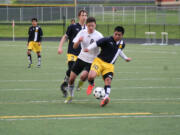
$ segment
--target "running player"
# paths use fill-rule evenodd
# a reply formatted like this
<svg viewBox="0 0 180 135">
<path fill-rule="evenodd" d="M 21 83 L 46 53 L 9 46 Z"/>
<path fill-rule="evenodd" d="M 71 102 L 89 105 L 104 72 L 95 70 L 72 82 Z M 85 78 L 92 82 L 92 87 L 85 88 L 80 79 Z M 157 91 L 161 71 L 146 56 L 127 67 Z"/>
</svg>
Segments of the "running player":
<svg viewBox="0 0 180 135">
<path fill-rule="evenodd" d="M 88 52 L 94 48 L 99 47 L 101 48 L 101 52 L 100 53 L 94 60 L 91 66 L 91 68 L 88 76 L 88 80 L 90 83 L 87 89 L 87 95 L 90 95 L 93 89 L 94 85 L 94 79 L 101 74 L 103 77 L 105 85 L 104 87 L 106 95 L 105 96 L 102 100 L 100 104 L 101 107 L 105 106 L 110 101 L 109 94 L 110 96 L 111 86 L 111 82 L 113 77 L 114 71 L 114 65 L 116 60 L 119 55 L 125 60 L 128 62 L 131 61 L 131 58 L 129 58 L 124 54 L 122 50 L 124 49 L 125 45 L 125 44 L 122 39 L 124 34 L 124 28 L 120 26 L 117 26 L 114 30 L 114 35 L 110 37 L 100 39 L 100 40 L 90 46 L 89 46 L 83 51 Z"/>
<path fill-rule="evenodd" d="M 66 91 L 68 84 L 69 77 L 70 75 L 71 69 L 73 65 L 77 59 L 78 54 L 79 55 L 81 48 L 80 46 L 76 49 L 73 48 L 73 42 L 72 42 L 75 37 L 81 29 L 85 29 L 86 28 L 85 23 L 87 19 L 87 15 L 88 15 L 87 11 L 84 10 L 80 10 L 78 14 L 79 22 L 80 23 L 72 24 L 70 25 L 67 30 L 65 35 L 62 38 L 59 44 L 58 53 L 58 54 L 62 54 L 63 52 L 63 51 L 62 47 L 64 43 L 67 40 L 65 39 L 69 39 L 67 55 L 68 67 L 68 71 L 67 69 L 66 74 L 64 80 L 64 81 L 61 85 L 61 90 L 65 98 L 67 95 L 67 89 Z"/>
<path fill-rule="evenodd" d="M 95 30 L 96 26 L 96 21 L 94 17 L 89 17 L 86 22 L 87 29 L 83 30 L 80 31 L 74 39 L 73 41 L 74 43 L 74 48 L 79 48 L 77 47 L 81 44 L 82 49 L 79 55 L 77 60 L 72 68 L 68 85 L 68 88 L 69 96 L 66 98 L 65 103 L 71 103 L 74 95 L 74 82 L 77 76 L 81 73 L 80 80 L 81 78 L 82 83 L 87 79 L 89 70 L 90 70 L 91 64 L 92 63 L 94 59 L 99 53 L 99 49 L 100 48 L 96 47 L 88 52 L 84 52 L 83 50 L 89 46 L 103 37 L 101 33 Z"/>
<path fill-rule="evenodd" d="M 43 33 L 41 28 L 39 28 L 41 27 L 37 25 L 37 18 L 32 18 L 32 25 L 29 29 L 28 33 L 29 35 L 27 47 L 28 49 L 27 53 L 29 62 L 28 68 L 31 68 L 32 64 L 32 60 L 31 53 L 32 49 L 36 54 L 37 52 L 38 62 L 37 67 L 40 67 L 41 65 L 41 53 L 40 55 L 41 49 L 41 44 Z"/>
</svg>

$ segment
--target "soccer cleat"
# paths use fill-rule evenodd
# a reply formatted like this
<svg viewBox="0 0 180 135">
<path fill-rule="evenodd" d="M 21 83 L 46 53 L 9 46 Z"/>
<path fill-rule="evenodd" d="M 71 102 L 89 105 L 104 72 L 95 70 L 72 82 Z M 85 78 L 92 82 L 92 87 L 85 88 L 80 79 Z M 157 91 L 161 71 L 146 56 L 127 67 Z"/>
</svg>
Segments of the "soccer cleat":
<svg viewBox="0 0 180 135">
<path fill-rule="evenodd" d="M 42 66 L 39 64 L 36 66 L 39 68 Z"/>
<path fill-rule="evenodd" d="M 61 92 L 62 90 L 63 97 L 67 97 L 67 93 L 68 95 L 67 91 L 68 87 L 68 83 L 67 82 L 63 82 L 60 86 Z"/>
<path fill-rule="evenodd" d="M 86 91 L 87 95 L 90 95 L 91 94 L 93 89 L 95 85 L 93 84 L 92 86 L 90 83 Z"/>
<path fill-rule="evenodd" d="M 105 98 L 101 101 L 100 106 L 103 107 L 109 103 L 110 99 L 111 98 L 107 97 Z"/>
<path fill-rule="evenodd" d="M 72 102 L 72 97 L 70 96 L 68 96 L 64 102 L 64 103 L 68 104 Z"/>
<path fill-rule="evenodd" d="M 32 64 L 30 64 L 29 63 L 28 68 L 31 68 L 32 66 Z"/>
</svg>

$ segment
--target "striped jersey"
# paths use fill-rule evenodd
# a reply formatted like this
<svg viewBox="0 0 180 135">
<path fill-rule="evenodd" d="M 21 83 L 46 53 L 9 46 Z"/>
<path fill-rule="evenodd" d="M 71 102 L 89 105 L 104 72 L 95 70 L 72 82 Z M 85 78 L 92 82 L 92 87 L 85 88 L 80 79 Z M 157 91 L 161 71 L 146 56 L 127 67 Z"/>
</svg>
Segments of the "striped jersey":
<svg viewBox="0 0 180 135">
<path fill-rule="evenodd" d="M 120 54 L 124 48 L 125 46 L 125 44 L 123 40 L 117 41 L 118 42 L 114 41 L 114 40 L 112 36 L 110 37 L 103 38 L 97 41 L 97 46 L 101 48 L 100 54 L 98 55 L 98 59 L 99 58 L 108 63 L 114 64 L 118 56 L 121 56 L 121 54 Z"/>
<path fill-rule="evenodd" d="M 36 26 L 37 27 L 32 26 L 29 28 L 28 35 L 29 35 L 28 42 L 32 41 L 37 42 L 41 42 L 42 40 L 43 32 L 41 28 L 42 27 Z"/>
</svg>

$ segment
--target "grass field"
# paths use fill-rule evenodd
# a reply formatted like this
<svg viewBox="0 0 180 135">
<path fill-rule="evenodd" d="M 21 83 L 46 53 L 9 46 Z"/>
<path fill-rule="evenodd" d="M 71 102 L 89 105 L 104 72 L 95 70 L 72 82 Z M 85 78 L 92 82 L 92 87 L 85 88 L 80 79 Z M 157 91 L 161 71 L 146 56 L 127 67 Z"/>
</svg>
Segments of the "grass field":
<svg viewBox="0 0 180 135">
<path fill-rule="evenodd" d="M 115 68 L 115 75 L 112 83 L 111 102 L 104 108 L 99 108 L 99 101 L 94 98 L 93 95 L 87 96 L 85 91 L 87 87 L 87 81 L 81 92 L 75 92 L 75 97 L 72 104 L 63 104 L 64 99 L 59 89 L 59 84 L 63 80 L 66 69 L 66 44 L 64 47 L 64 54 L 60 56 L 57 53 L 58 42 L 43 42 L 42 61 L 42 68 L 36 68 L 37 59 L 35 53 L 33 56 L 34 67 L 30 69 L 27 68 L 28 63 L 26 55 L 26 42 L 1 42 L 0 43 L 0 135 L 55 135 L 59 134 L 64 135 L 146 135 L 179 135 L 180 131 L 180 73 L 179 69 L 180 65 L 180 47 L 176 46 L 155 46 L 127 45 L 124 52 L 134 60 L 129 63 L 119 59 L 116 63 Z M 104 86 L 100 76 L 95 81 L 97 86 Z"/>
</svg>

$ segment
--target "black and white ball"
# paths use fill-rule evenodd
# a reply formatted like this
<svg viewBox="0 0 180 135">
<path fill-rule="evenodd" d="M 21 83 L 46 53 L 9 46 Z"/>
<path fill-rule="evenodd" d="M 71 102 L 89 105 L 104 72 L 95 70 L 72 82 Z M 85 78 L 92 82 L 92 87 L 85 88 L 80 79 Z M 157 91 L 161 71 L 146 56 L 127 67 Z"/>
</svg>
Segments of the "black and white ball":
<svg viewBox="0 0 180 135">
<path fill-rule="evenodd" d="M 94 95 L 96 99 L 103 99 L 105 96 L 105 92 L 104 88 L 100 87 L 96 87 L 93 92 L 93 96 Z"/>
</svg>

